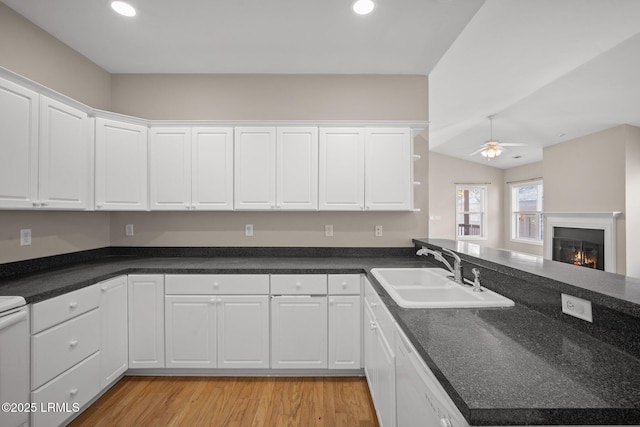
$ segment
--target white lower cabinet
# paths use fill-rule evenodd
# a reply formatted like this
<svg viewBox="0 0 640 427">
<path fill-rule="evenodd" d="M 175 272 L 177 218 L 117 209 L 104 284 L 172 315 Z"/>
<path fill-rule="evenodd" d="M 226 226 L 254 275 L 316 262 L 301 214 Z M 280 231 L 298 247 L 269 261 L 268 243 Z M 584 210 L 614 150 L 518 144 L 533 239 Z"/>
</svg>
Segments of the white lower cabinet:
<svg viewBox="0 0 640 427">
<path fill-rule="evenodd" d="M 164 332 L 165 328 L 164 317 L 164 275 L 128 275 L 128 323 L 129 357 L 129 368 L 163 368 L 165 364 L 165 345 Z"/>
<path fill-rule="evenodd" d="M 171 295 L 165 297 L 165 327 L 166 341 L 165 345 L 166 357 L 166 367 L 211 368 L 217 368 L 216 328 L 216 296 Z"/>
<path fill-rule="evenodd" d="M 218 297 L 217 308 L 217 321 L 218 368 L 269 368 L 269 297 L 265 295 L 252 296 L 246 295 L 225 295 Z"/>
<path fill-rule="evenodd" d="M 177 368 L 213 368 L 242 369 L 269 368 L 269 275 L 166 275 L 165 313 L 166 317 L 165 327 L 166 333 L 166 367 Z"/>
<path fill-rule="evenodd" d="M 318 369 L 327 368 L 327 296 L 295 296 L 273 296 L 271 301 L 272 321 L 271 333 L 272 345 L 272 368 L 299 369 Z"/>
<path fill-rule="evenodd" d="M 128 295 L 127 276 L 121 276 L 100 283 L 100 328 L 101 334 L 100 355 L 100 388 L 105 388 L 119 378 L 128 368 Z"/>
</svg>

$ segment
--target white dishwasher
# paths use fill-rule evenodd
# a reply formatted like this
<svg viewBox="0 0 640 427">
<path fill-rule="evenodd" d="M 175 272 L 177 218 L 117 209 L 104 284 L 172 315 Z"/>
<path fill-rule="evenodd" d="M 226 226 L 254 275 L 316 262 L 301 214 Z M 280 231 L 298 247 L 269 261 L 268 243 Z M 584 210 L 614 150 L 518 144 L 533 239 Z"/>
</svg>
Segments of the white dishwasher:
<svg viewBox="0 0 640 427">
<path fill-rule="evenodd" d="M 27 426 L 29 422 L 30 399 L 29 386 L 29 349 L 30 337 L 28 311 L 24 298 L 16 297 L 0 296 L 0 403 L 2 407 L 0 414 L 0 425 L 4 427 L 10 427 Z"/>
<path fill-rule="evenodd" d="M 432 427 L 470 427 L 428 367 L 424 363 L 404 335 L 398 331 L 396 342 L 396 389 L 397 427 L 415 427 L 419 426 Z"/>
</svg>

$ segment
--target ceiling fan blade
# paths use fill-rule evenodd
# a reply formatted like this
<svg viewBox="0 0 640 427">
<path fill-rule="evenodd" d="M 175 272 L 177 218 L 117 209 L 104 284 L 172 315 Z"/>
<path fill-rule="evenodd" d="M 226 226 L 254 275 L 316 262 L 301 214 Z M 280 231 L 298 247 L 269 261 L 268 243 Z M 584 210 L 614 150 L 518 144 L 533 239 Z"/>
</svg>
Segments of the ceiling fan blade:
<svg viewBox="0 0 640 427">
<path fill-rule="evenodd" d="M 486 147 L 484 146 L 479 149 L 468 155 L 472 156 L 477 154 L 484 150 Z"/>
</svg>

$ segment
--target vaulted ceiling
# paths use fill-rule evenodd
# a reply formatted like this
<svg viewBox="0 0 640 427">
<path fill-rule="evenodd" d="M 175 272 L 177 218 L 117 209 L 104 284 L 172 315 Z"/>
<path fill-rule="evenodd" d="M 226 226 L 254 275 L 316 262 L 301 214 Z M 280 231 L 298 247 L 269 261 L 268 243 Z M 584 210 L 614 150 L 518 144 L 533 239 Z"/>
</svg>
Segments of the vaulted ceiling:
<svg viewBox="0 0 640 427">
<path fill-rule="evenodd" d="M 129 0 L 138 10 L 138 16 L 127 19 L 112 13 L 107 0 L 0 0 L 111 73 L 242 73 L 323 74 L 429 74 L 430 148 L 439 153 L 506 168 L 541 160 L 543 147 L 625 123 L 640 126 L 640 24 L 640 0 L 378 0 L 373 14 L 359 17 L 350 11 L 351 0 L 179 0 Z M 479 155 L 468 156 L 489 138 L 488 115 L 494 115 L 493 136 L 500 141 L 526 143 L 527 147 L 514 147 L 489 163 Z"/>
</svg>

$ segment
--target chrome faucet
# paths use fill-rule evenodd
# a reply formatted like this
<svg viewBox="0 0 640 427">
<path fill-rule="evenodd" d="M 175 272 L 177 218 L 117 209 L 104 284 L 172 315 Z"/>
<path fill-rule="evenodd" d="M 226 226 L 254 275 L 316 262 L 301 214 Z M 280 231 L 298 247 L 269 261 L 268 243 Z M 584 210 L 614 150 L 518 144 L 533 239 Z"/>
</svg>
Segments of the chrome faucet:
<svg viewBox="0 0 640 427">
<path fill-rule="evenodd" d="M 443 251 L 450 255 L 454 257 L 454 263 L 453 268 L 451 265 L 444 257 L 441 252 L 427 248 L 423 246 L 423 247 L 415 253 L 419 256 L 423 255 L 427 256 L 431 254 L 437 260 L 444 264 L 447 268 L 453 275 L 454 281 L 459 284 L 464 285 L 462 270 L 461 260 L 457 254 L 445 248 L 442 248 L 442 252 Z"/>
<path fill-rule="evenodd" d="M 480 283 L 480 271 L 476 268 L 472 268 L 472 272 L 474 276 L 473 287 L 473 291 L 476 292 L 483 292 L 483 290 Z"/>
</svg>

